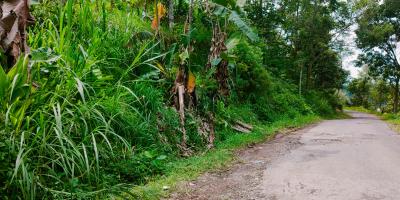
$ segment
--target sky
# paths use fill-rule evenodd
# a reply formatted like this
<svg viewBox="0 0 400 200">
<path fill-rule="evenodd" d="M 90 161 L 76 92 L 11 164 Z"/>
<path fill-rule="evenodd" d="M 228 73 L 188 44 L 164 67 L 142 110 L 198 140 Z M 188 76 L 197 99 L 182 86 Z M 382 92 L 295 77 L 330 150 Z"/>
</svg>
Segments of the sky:
<svg viewBox="0 0 400 200">
<path fill-rule="evenodd" d="M 350 75 L 354 78 L 358 77 L 359 74 L 361 70 L 362 69 L 355 66 L 355 60 L 356 62 L 358 56 L 361 52 L 361 50 L 360 49 L 356 47 L 356 36 L 357 38 L 355 31 L 357 29 L 357 25 L 352 25 L 350 28 L 349 34 L 344 36 L 343 35 L 344 39 L 345 42 L 348 47 L 349 52 L 345 53 L 342 54 L 342 65 L 346 70 L 350 71 Z"/>
<path fill-rule="evenodd" d="M 357 59 L 358 55 L 362 53 L 360 49 L 356 47 L 356 43 L 355 42 L 357 37 L 355 31 L 357 28 L 357 24 L 350 26 L 350 30 L 348 35 L 342 36 L 345 38 L 343 38 L 347 45 L 348 45 L 349 53 L 343 53 L 342 56 L 342 65 L 346 70 L 350 71 L 350 73 L 351 77 L 356 78 L 359 76 L 360 72 L 362 69 L 358 67 L 355 67 L 355 62 Z M 400 57 L 400 42 L 398 42 L 395 47 L 395 52 L 398 57 Z"/>
</svg>

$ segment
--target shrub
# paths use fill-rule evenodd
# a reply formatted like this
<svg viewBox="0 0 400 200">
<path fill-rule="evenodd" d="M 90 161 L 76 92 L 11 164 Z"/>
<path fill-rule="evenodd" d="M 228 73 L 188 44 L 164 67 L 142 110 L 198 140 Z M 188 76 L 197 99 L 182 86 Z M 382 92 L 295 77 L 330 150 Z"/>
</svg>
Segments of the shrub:
<svg viewBox="0 0 400 200">
<path fill-rule="evenodd" d="M 309 105 L 314 112 L 322 116 L 332 116 L 334 115 L 336 111 L 335 110 L 337 106 L 338 105 L 333 105 L 332 101 L 330 101 L 330 100 L 334 98 L 330 95 L 316 92 L 312 91 L 314 92 L 309 92 L 306 96 L 306 100 Z M 333 101 L 333 102 L 337 102 L 335 101 Z"/>
</svg>

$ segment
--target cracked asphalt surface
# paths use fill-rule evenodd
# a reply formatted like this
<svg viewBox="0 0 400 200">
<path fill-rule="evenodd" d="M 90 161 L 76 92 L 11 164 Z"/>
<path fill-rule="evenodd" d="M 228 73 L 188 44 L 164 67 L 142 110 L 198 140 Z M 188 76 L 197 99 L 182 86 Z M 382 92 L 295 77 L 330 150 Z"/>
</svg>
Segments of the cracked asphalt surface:
<svg viewBox="0 0 400 200">
<path fill-rule="evenodd" d="M 223 171 L 214 172 L 205 174 L 195 181 L 183 183 L 177 193 L 173 194 L 169 199 L 195 199 L 199 200 L 240 199 L 293 200 L 400 200 L 400 135 L 390 129 L 386 123 L 369 114 L 354 112 L 349 112 L 353 119 L 333 120 L 328 120 L 307 128 L 297 131 L 285 136 L 280 135 L 277 139 L 240 152 L 238 162 L 230 168 Z"/>
</svg>

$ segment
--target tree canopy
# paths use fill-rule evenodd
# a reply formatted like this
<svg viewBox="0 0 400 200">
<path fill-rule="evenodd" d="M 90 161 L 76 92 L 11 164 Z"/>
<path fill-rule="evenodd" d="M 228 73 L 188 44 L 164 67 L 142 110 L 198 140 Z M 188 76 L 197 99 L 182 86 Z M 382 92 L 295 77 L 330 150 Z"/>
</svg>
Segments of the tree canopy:
<svg viewBox="0 0 400 200">
<path fill-rule="evenodd" d="M 393 111 L 398 112 L 400 71 L 400 59 L 397 51 L 400 47 L 399 43 L 400 15 L 400 6 L 397 1 L 390 0 L 386 0 L 382 2 L 362 0 L 358 2 L 358 9 L 361 14 L 357 19 L 358 29 L 356 30 L 357 38 L 357 45 L 363 52 L 360 56 L 358 64 L 359 66 L 368 65 L 371 77 L 380 77 L 390 82 L 394 88 L 394 104 Z"/>
</svg>

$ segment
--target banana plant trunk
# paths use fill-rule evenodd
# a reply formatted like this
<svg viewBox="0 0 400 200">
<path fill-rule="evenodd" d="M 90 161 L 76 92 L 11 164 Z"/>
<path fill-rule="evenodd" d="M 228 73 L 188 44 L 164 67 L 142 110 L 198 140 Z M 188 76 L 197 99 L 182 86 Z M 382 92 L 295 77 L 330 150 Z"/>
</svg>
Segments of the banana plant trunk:
<svg viewBox="0 0 400 200">
<path fill-rule="evenodd" d="M 226 48 L 225 41 L 228 35 L 223 31 L 222 31 L 220 26 L 218 22 L 213 28 L 213 35 L 211 43 L 211 47 L 207 66 L 209 68 L 213 67 L 212 64 L 216 59 L 220 59 L 222 60 L 214 67 L 217 67 L 215 75 L 215 79 L 217 80 L 218 84 L 218 92 L 221 96 L 225 97 L 229 96 L 230 91 L 228 82 L 229 76 L 228 65 L 228 61 L 222 58 L 221 58 L 221 54 L 227 51 L 227 46 Z"/>
<path fill-rule="evenodd" d="M 186 99 L 189 99 L 189 101 L 194 98 L 189 98 L 196 95 L 192 90 L 188 89 L 188 80 L 189 74 L 188 65 L 190 65 L 190 59 L 188 58 L 180 61 L 180 66 L 174 84 L 173 91 L 175 98 L 174 103 L 175 107 L 178 111 L 180 119 L 180 127 L 182 134 L 182 140 L 180 145 L 182 150 L 183 155 L 186 156 L 190 155 L 190 151 L 187 147 L 187 133 L 185 127 L 185 109 L 187 104 L 191 105 Z M 191 25 L 192 21 L 193 7 L 193 0 L 190 0 L 189 9 L 186 24 L 185 22 L 184 34 L 190 34 Z M 190 54 L 191 48 L 190 35 L 188 43 L 187 48 L 182 48 L 182 51 Z"/>
</svg>

